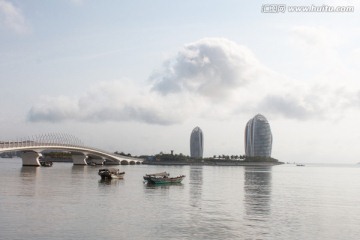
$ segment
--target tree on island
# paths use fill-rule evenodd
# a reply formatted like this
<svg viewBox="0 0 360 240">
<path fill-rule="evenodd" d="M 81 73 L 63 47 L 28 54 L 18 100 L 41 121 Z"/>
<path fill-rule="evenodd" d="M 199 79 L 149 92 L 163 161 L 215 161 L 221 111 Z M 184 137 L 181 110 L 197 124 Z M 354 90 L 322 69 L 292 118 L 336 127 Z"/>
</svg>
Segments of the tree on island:
<svg viewBox="0 0 360 240">
<path fill-rule="evenodd" d="M 127 153 L 121 152 L 116 151 L 113 153 L 121 156 L 126 156 L 130 157 L 133 156 L 129 153 L 125 154 Z"/>
<path fill-rule="evenodd" d="M 262 156 L 248 156 L 244 155 L 244 161 L 248 161 L 248 162 L 252 161 L 263 162 L 278 162 L 278 160 L 274 158 L 270 157 Z"/>
</svg>

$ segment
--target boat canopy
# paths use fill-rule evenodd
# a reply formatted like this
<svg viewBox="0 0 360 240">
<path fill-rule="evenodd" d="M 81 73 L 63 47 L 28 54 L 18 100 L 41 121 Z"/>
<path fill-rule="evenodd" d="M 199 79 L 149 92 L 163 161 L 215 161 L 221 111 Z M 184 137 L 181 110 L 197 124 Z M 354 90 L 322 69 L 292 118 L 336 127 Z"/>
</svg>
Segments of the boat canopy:
<svg viewBox="0 0 360 240">
<path fill-rule="evenodd" d="M 145 175 L 148 176 L 156 176 L 160 177 L 169 176 L 170 174 L 166 172 L 159 172 L 161 173 L 147 174 Z"/>
<path fill-rule="evenodd" d="M 99 169 L 99 172 L 108 171 L 111 173 L 115 173 L 119 171 L 119 169 L 113 168 L 109 168 L 107 169 Z"/>
</svg>

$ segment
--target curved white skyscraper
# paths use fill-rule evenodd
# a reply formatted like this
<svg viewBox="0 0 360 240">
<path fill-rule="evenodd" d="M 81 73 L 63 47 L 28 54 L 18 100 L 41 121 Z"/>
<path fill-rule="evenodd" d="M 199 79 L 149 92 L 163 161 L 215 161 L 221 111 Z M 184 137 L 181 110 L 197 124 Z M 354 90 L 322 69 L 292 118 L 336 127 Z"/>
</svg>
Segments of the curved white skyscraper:
<svg viewBox="0 0 360 240">
<path fill-rule="evenodd" d="M 258 156 L 267 157 L 271 157 L 272 145 L 272 135 L 271 131 L 270 126 L 266 118 L 262 114 L 258 114 L 247 122 L 245 130 L 245 152 L 246 156 L 251 156 L 249 157 Z"/>
<path fill-rule="evenodd" d="M 190 138 L 190 154 L 192 158 L 202 158 L 203 156 L 203 135 L 202 131 L 199 127 L 195 127 L 192 132 Z"/>
</svg>

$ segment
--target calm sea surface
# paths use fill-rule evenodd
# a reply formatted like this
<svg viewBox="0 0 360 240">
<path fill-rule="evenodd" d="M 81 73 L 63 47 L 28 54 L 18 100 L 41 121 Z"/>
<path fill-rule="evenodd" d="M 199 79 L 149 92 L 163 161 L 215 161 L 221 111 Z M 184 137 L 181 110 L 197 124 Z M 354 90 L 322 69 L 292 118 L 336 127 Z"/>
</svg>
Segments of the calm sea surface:
<svg viewBox="0 0 360 240">
<path fill-rule="evenodd" d="M 74 166 L 69 163 L 54 163 L 53 167 L 23 167 L 20 159 L 0 159 L 0 240 L 33 239 L 155 239 L 360 239 L 360 165 L 308 165 L 304 167 L 289 165 L 262 168 L 248 167 L 176 166 L 117 166 L 126 173 L 124 179 L 102 182 L 97 174 L 99 167 L 83 166 Z M 181 185 L 148 186 L 143 183 L 142 176 L 147 173 L 159 172 L 167 171 L 174 175 L 184 174 L 186 177 Z"/>
</svg>

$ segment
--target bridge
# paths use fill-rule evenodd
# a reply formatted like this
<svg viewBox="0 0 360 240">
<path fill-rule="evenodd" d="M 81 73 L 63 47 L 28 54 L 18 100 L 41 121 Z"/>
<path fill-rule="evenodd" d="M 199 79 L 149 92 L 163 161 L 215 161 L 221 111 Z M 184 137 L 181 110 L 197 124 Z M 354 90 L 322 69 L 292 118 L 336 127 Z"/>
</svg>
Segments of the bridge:
<svg viewBox="0 0 360 240">
<path fill-rule="evenodd" d="M 143 162 L 143 159 L 119 155 L 107 152 L 103 150 L 91 147 L 85 146 L 83 144 L 78 138 L 68 134 L 46 134 L 37 136 L 20 139 L 13 141 L 0 141 L 0 153 L 5 152 L 22 152 L 21 157 L 23 166 L 41 166 L 40 161 L 44 158 L 42 153 L 45 151 L 60 152 L 70 152 L 74 165 L 86 165 L 90 163 L 103 164 L 128 165 L 139 164 Z"/>
</svg>

